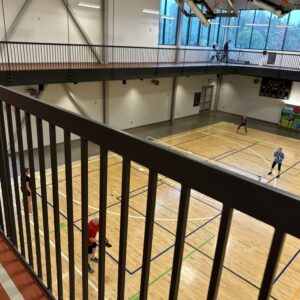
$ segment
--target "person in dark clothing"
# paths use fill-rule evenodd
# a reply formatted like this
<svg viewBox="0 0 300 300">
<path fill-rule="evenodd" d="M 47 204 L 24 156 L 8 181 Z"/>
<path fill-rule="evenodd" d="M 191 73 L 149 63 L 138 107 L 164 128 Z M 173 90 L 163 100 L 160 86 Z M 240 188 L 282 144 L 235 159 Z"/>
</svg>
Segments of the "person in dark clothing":
<svg viewBox="0 0 300 300">
<path fill-rule="evenodd" d="M 32 213 L 32 196 L 31 183 L 29 168 L 25 168 L 25 174 L 26 186 L 27 200 L 29 213 Z"/>
<path fill-rule="evenodd" d="M 247 132 L 247 119 L 245 115 L 244 114 L 241 118 L 241 120 L 237 130 L 237 134 L 238 133 L 240 128 L 243 127 L 244 127 L 246 134 Z"/>
<path fill-rule="evenodd" d="M 229 45 L 231 41 L 232 40 L 228 40 L 224 45 L 223 51 L 224 51 L 225 58 L 225 62 L 228 63 L 229 55 L 229 49 L 230 51 L 229 46 Z"/>
</svg>

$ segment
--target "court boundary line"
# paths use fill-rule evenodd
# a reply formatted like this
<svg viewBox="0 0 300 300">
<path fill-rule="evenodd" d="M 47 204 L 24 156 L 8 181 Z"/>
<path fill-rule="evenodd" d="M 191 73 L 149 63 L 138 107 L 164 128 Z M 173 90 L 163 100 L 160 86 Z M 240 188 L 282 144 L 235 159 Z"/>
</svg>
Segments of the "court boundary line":
<svg viewBox="0 0 300 300">
<path fill-rule="evenodd" d="M 271 166 L 267 160 L 261 155 L 254 150 L 250 148 L 247 148 L 251 151 L 260 157 L 268 166 L 270 168 Z M 190 151 L 187 151 L 179 147 L 178 146 L 179 151 L 180 151 L 184 152 L 188 154 L 192 154 L 195 157 L 199 158 L 199 160 L 201 160 L 201 156 L 197 154 Z M 214 137 L 221 139 L 226 140 L 234 144 L 244 147 L 244 145 L 242 145 L 237 142 L 230 140 L 230 139 L 214 135 L 216 136 Z M 274 187 L 276 187 L 277 182 L 276 178 L 274 182 Z M 168 148 L 168 144 L 163 144 L 161 145 L 165 145 L 166 148 Z M 213 161 L 215 161 L 209 158 L 207 161 L 209 162 L 210 160 Z M 154 137 L 153 139 L 154 143 L 156 139 Z M 275 171 L 273 171 L 274 175 L 275 177 Z M 173 145 L 173 148 L 177 147 Z M 218 129 L 217 127 L 216 129 Z M 204 134 L 206 134 L 205 132 Z M 255 144 L 257 144 L 256 142 Z"/>
<path fill-rule="evenodd" d="M 116 263 L 118 264 L 118 262 L 109 252 L 105 251 L 108 256 Z M 73 227 L 81 232 L 82 232 L 82 229 L 75 224 L 73 222 Z M 60 211 L 59 212 L 59 213 L 61 216 L 67 220 L 68 220 L 67 216 Z M 54 206 L 48 201 L 47 200 L 47 204 L 54 209 Z M 40 198 L 41 199 L 42 199 L 41 194 L 40 196 L 37 192 L 37 194 Z M 128 273 L 128 270 L 126 268 L 125 269 Z"/>
<path fill-rule="evenodd" d="M 151 281 L 149 282 L 148 283 L 148 288 L 160 279 L 165 275 L 171 270 L 172 270 L 172 267 L 169 267 L 168 269 L 161 273 Z M 188 258 L 192 256 L 196 251 L 197 250 L 193 249 L 185 256 L 184 256 L 182 261 L 184 261 Z M 213 236 L 211 237 L 198 246 L 199 249 L 211 241 L 216 236 Z M 139 298 L 140 292 L 137 292 L 137 293 L 130 297 L 129 296 L 129 300 L 138 300 Z"/>
<path fill-rule="evenodd" d="M 222 214 L 221 212 L 216 215 L 210 218 L 205 222 L 194 229 L 185 236 L 185 238 L 189 237 L 190 236 L 212 221 L 221 215 Z M 158 258 L 175 246 L 175 243 L 173 243 L 150 260 L 151 262 Z M 173 236 L 176 236 L 176 234 L 175 234 L 163 226 L 159 223 L 155 221 L 154 220 L 154 224 L 166 231 Z M 141 266 L 140 266 L 132 271 L 126 268 L 126 269 L 130 275 L 134 275 L 137 272 L 143 267 Z M 146 217 L 143 213 L 138 210 L 130 205 L 130 202 L 129 204 L 129 208 L 135 211 L 142 216 L 144 220 Z M 207 230 L 205 230 L 209 235 L 213 235 L 213 233 L 212 233 Z M 145 192 L 143 191 L 139 194 L 143 194 Z M 120 200 L 118 204 L 122 204 Z M 134 196 L 133 197 L 140 195 L 138 194 Z"/>
<path fill-rule="evenodd" d="M 260 287 L 257 286 L 248 279 L 244 277 L 235 271 L 228 267 L 224 264 L 223 267 L 225 269 L 231 273 L 247 283 L 258 290 L 260 290 Z M 212 257 L 199 249 L 195 251 L 197 251 L 201 254 L 208 258 L 209 259 L 213 261 L 214 261 L 214 257 Z M 188 245 L 195 249 L 195 246 L 194 246 L 188 242 L 186 242 Z M 269 297 L 276 300 L 278 299 L 273 296 L 271 296 Z"/>
<path fill-rule="evenodd" d="M 274 286 L 277 282 L 289 267 L 297 257 L 298 256 L 300 252 L 300 247 L 288 262 L 278 274 L 274 280 L 273 284 Z"/>
<path fill-rule="evenodd" d="M 221 216 L 222 213 L 221 212 L 216 215 L 202 224 L 197 228 L 193 230 L 189 233 L 185 235 L 185 239 L 187 238 L 214 220 L 220 216 Z M 158 258 L 176 245 L 175 244 L 174 242 L 173 245 L 170 246 L 161 253 L 153 258 L 151 258 L 151 262 Z M 154 224 L 155 224 L 163 229 L 169 233 L 173 236 L 176 237 L 176 234 L 175 234 L 168 229 L 163 226 L 155 221 L 154 220 Z M 145 217 L 145 215 L 130 205 L 129 206 L 130 208 L 134 210 L 141 215 Z M 132 275 L 139 271 L 142 267 L 142 264 L 141 266 L 134 270 L 131 275 Z M 212 234 L 211 232 L 210 234 Z"/>
<path fill-rule="evenodd" d="M 286 169 L 282 172 L 281 171 L 280 176 L 285 173 L 291 169 L 296 165 L 300 163 L 300 161 L 297 162 L 293 165 Z M 271 181 L 276 180 L 277 176 L 274 177 L 268 181 L 268 183 L 273 182 Z"/>
</svg>

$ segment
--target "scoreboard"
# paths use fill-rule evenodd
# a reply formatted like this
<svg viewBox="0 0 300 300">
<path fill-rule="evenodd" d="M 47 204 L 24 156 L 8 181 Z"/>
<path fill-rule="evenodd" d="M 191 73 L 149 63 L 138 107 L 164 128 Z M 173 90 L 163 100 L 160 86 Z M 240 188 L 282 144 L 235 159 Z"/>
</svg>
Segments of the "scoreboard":
<svg viewBox="0 0 300 300">
<path fill-rule="evenodd" d="M 281 79 L 267 78 L 263 78 L 261 83 L 260 92 L 260 96 L 275 98 L 281 99 L 288 100 L 291 90 L 292 85 L 292 81 L 290 80 Z"/>
</svg>

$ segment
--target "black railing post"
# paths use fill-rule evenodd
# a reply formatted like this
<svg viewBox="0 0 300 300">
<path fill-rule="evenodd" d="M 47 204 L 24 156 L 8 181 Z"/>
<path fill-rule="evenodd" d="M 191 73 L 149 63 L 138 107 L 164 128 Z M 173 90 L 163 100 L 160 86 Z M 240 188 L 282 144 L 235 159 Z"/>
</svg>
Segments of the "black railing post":
<svg viewBox="0 0 300 300">
<path fill-rule="evenodd" d="M 33 267 L 33 261 L 32 244 L 31 231 L 29 213 L 28 201 L 27 196 L 27 192 L 25 174 L 25 166 L 24 151 L 23 144 L 22 127 L 21 123 L 20 110 L 17 108 L 15 108 L 16 127 L 17 135 L 18 147 L 19 165 L 21 181 L 21 187 L 23 198 L 23 202 L 25 218 L 26 236 L 27 241 L 28 257 L 30 266 Z"/>
<path fill-rule="evenodd" d="M 57 283 L 57 297 L 59 300 L 63 299 L 62 269 L 61 249 L 60 228 L 60 219 L 59 198 L 58 177 L 57 162 L 57 158 L 56 135 L 56 126 L 52 124 L 49 124 L 50 146 L 51 163 L 52 177 L 52 189 L 54 217 L 55 242 L 56 258 Z"/>
<path fill-rule="evenodd" d="M 36 259 L 37 263 L 38 275 L 41 279 L 43 278 L 41 261 L 40 238 L 39 227 L 38 210 L 36 192 L 35 168 L 34 166 L 33 143 L 32 139 L 31 118 L 29 113 L 25 113 L 26 133 L 27 139 L 28 155 L 29 161 L 30 177 L 31 195 L 32 199 L 34 226 L 35 240 L 36 250 L 35 248 L 36 254 Z"/>
<path fill-rule="evenodd" d="M 82 299 L 88 299 L 88 248 L 87 250 L 88 244 L 88 143 L 86 139 L 81 138 L 81 202 L 82 208 L 81 206 L 82 220 Z"/>
<path fill-rule="evenodd" d="M 217 299 L 218 290 L 222 272 L 224 259 L 225 258 L 227 243 L 229 235 L 232 218 L 233 213 L 233 209 L 226 206 L 223 207 L 222 215 L 220 223 L 219 228 L 218 238 L 215 252 L 214 261 L 210 281 L 207 299 L 212 300 Z"/>
<path fill-rule="evenodd" d="M 120 228 L 119 257 L 118 280 L 118 291 L 117 300 L 124 300 L 125 288 L 126 257 L 127 245 L 128 214 L 129 204 L 129 200 L 130 178 L 130 160 L 123 158 L 122 171 L 122 181 L 121 204 L 121 215 Z"/>
<path fill-rule="evenodd" d="M 147 203 L 146 220 L 144 238 L 143 262 L 142 267 L 142 271 L 140 289 L 140 299 L 147 299 L 150 268 L 151 252 L 152 248 L 153 232 L 154 223 L 155 209 L 156 198 L 157 180 L 158 176 L 156 172 L 150 171 L 149 177 L 148 188 Z"/>
<path fill-rule="evenodd" d="M 69 300 L 75 300 L 75 276 L 74 253 L 74 240 L 73 217 L 73 196 L 72 173 L 72 166 L 71 143 L 71 136 L 70 132 L 64 131 L 64 139 L 65 161 L 65 170 L 66 184 L 67 206 L 68 228 L 68 242 L 69 264 Z"/>
<path fill-rule="evenodd" d="M 280 259 L 281 252 L 283 248 L 285 240 L 286 234 L 283 232 L 279 230 L 275 230 L 268 258 L 266 267 L 265 269 L 261 287 L 259 295 L 258 300 L 262 300 L 269 299 L 273 285 L 277 267 Z"/>
<path fill-rule="evenodd" d="M 100 235 L 99 239 L 100 245 L 99 253 L 98 276 L 98 290 L 99 288 L 98 300 L 105 300 L 105 249 L 104 244 L 105 246 L 106 232 L 106 218 L 107 196 L 107 180 L 108 158 L 108 151 L 101 146 L 100 153 L 100 188 L 99 195 L 100 193 L 99 204 L 100 210 L 99 214 L 100 226 Z"/>
<path fill-rule="evenodd" d="M 46 267 L 47 281 L 47 286 L 49 290 L 52 290 L 52 279 L 51 264 L 50 241 L 49 234 L 48 211 L 47 190 L 46 185 L 45 162 L 44 145 L 42 120 L 36 117 L 37 137 L 38 143 L 39 165 L 40 176 L 41 194 L 42 209 L 43 219 L 43 230 L 44 234 L 45 252 Z"/>
<path fill-rule="evenodd" d="M 1 165 L 3 166 L 1 179 L 2 183 L 3 198 L 4 208 L 6 203 L 8 216 L 6 218 L 7 225 L 9 225 L 9 230 L 10 236 L 9 236 L 13 244 L 17 247 L 18 242 L 17 239 L 15 221 L 14 209 L 12 193 L 11 185 L 11 181 L 9 161 L 7 146 L 6 132 L 6 128 L 4 120 L 3 105 L 3 101 L 0 101 L 0 136 L 1 158 Z"/>
<path fill-rule="evenodd" d="M 173 259 L 172 270 L 170 289 L 169 296 L 169 300 L 175 300 L 178 298 L 178 294 L 180 281 L 181 270 L 183 255 L 186 229 L 187 223 L 190 198 L 190 188 L 186 187 L 187 186 L 182 186 L 181 190 L 179 208 L 177 224 L 176 235 L 175 247 Z"/>
</svg>

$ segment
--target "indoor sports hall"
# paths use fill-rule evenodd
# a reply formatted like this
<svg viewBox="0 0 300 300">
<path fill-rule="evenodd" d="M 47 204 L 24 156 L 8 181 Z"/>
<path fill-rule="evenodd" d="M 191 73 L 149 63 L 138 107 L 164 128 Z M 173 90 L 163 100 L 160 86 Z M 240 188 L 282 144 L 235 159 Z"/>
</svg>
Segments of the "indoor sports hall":
<svg viewBox="0 0 300 300">
<path fill-rule="evenodd" d="M 206 299 L 247 300 L 255 299 L 300 300 L 300 53 L 300 4 L 295 0 L 237 0 L 232 2 L 228 0 L 86 0 L 1 0 L 0 45 L 0 299 L 131 299 Z"/>
</svg>

